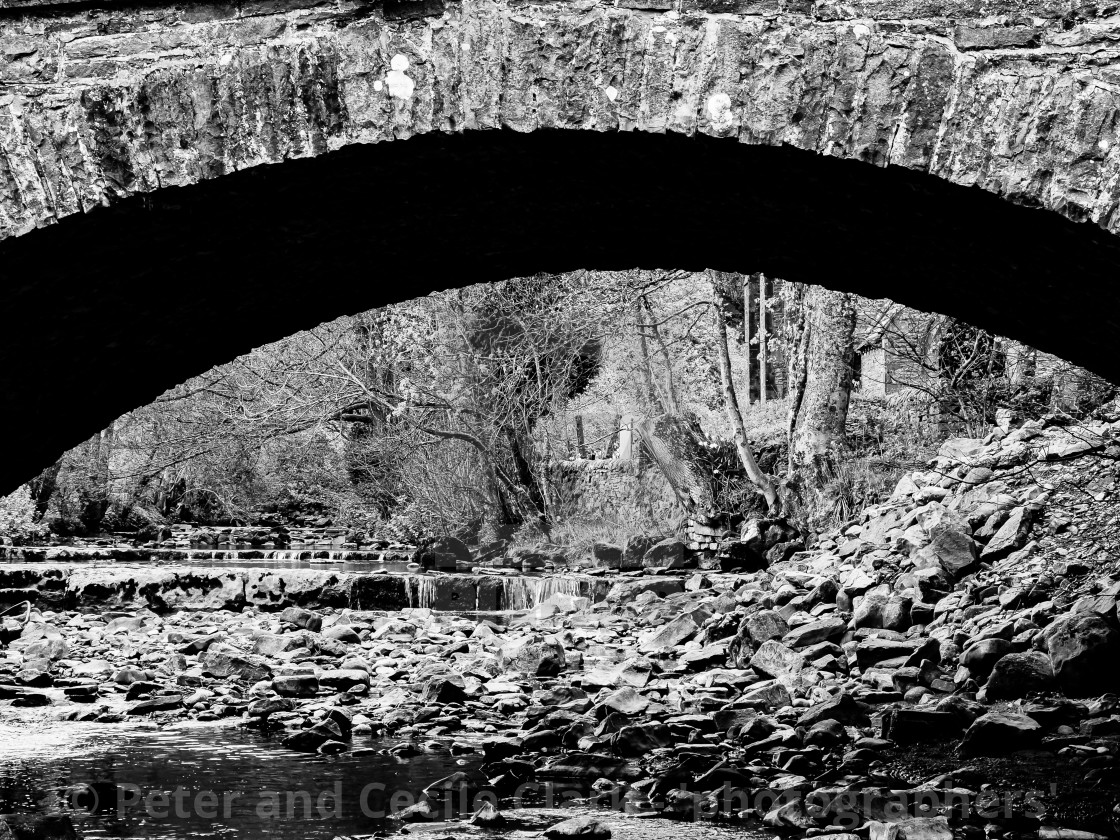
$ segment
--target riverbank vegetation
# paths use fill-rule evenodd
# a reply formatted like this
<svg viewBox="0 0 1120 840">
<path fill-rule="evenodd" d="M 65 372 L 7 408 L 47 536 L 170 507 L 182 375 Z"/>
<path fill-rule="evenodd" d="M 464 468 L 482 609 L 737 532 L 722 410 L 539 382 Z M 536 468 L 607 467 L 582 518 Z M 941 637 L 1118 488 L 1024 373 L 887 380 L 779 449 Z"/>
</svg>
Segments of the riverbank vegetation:
<svg viewBox="0 0 1120 840">
<path fill-rule="evenodd" d="M 920 467 L 946 435 L 984 430 L 1005 414 L 1088 409 L 1111 395 L 1111 387 L 1057 360 L 943 316 L 754 275 L 634 270 L 531 277 L 458 289 L 343 318 L 257 349 L 176 387 L 62 456 L 26 486 L 0 502 L 0 534 L 16 542 L 130 531 L 148 540 L 170 523 L 222 524 L 267 521 L 333 525 L 413 542 L 438 534 L 575 544 L 612 532 L 683 529 L 686 522 L 614 522 L 557 516 L 555 463 L 650 457 L 664 473 L 689 518 L 779 514 L 808 527 L 825 527 L 886 496 L 904 471 Z"/>
</svg>

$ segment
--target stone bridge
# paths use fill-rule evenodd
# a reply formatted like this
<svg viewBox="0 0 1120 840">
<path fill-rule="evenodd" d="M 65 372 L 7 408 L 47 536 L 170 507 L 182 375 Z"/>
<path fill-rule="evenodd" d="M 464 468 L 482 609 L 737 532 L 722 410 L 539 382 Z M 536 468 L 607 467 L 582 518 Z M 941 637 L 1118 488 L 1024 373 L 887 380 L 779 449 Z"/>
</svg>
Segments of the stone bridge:
<svg viewBox="0 0 1120 840">
<path fill-rule="evenodd" d="M 1120 162 L 1120 29 L 1117 6 L 1104 0 L 575 0 L 561 3 L 485 0 L 221 0 L 0 0 L 0 489 L 7 490 L 112 419 L 175 383 L 261 343 L 336 316 L 450 286 L 541 271 L 635 266 L 756 271 L 877 295 L 954 314 L 1117 377 Z"/>
</svg>

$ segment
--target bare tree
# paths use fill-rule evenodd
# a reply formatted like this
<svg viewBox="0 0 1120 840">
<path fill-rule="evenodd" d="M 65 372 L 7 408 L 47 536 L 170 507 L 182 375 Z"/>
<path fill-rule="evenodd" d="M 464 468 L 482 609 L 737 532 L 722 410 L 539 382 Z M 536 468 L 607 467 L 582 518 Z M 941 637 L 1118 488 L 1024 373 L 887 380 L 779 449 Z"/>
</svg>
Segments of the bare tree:
<svg viewBox="0 0 1120 840">
<path fill-rule="evenodd" d="M 724 407 L 733 430 L 736 447 L 741 463 L 750 481 L 764 498 L 770 511 L 776 511 L 778 504 L 777 494 L 770 479 L 762 472 L 752 451 L 734 387 L 728 343 L 728 330 L 725 312 L 726 300 L 721 291 L 721 284 L 712 275 L 712 284 L 714 299 L 712 305 L 716 321 L 716 341 L 720 372 Z"/>
<path fill-rule="evenodd" d="M 817 286 L 796 286 L 789 284 L 787 316 L 791 333 L 790 373 L 789 377 L 791 398 L 788 425 L 790 479 L 818 493 L 836 474 L 838 459 L 843 448 L 852 382 L 852 365 L 856 313 L 851 295 Z"/>
</svg>

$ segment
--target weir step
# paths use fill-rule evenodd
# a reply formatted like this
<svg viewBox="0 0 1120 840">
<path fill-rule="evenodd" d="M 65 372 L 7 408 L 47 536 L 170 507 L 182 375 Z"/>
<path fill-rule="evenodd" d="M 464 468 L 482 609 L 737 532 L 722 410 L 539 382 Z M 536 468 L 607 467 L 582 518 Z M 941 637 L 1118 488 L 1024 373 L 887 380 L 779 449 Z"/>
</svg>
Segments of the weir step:
<svg viewBox="0 0 1120 840">
<path fill-rule="evenodd" d="M 74 609 L 150 608 L 158 612 L 177 610 L 239 610 L 246 606 L 275 611 L 291 606 L 372 610 L 393 610 L 414 607 L 460 612 L 492 612 L 529 610 L 556 594 L 587 598 L 594 602 L 604 600 L 615 581 L 609 578 L 575 574 L 536 576 L 474 574 L 402 574 L 347 572 L 311 569 L 225 569 L 204 567 L 80 566 L 71 567 L 28 564 L 0 566 L 0 604 L 16 603 L 28 599 L 45 608 Z"/>
</svg>

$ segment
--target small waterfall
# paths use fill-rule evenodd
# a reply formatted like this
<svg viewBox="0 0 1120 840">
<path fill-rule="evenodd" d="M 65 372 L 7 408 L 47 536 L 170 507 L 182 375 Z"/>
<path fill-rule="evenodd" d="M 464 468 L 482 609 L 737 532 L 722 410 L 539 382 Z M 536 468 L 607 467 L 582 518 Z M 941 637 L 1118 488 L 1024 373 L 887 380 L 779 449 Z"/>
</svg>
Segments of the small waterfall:
<svg viewBox="0 0 1120 840">
<path fill-rule="evenodd" d="M 560 576 L 536 577 L 502 577 L 503 592 L 502 603 L 504 610 L 518 611 L 529 610 L 546 601 L 554 595 L 561 594 L 579 598 L 581 594 L 581 582 L 579 578 Z"/>
<path fill-rule="evenodd" d="M 437 587 L 437 578 L 425 575 L 418 575 L 409 578 L 407 589 L 410 607 L 434 609 L 436 601 Z"/>
<path fill-rule="evenodd" d="M 542 588 L 543 578 L 529 578 L 520 576 L 502 578 L 502 586 L 503 590 L 501 604 L 505 610 L 525 610 L 530 609 L 538 603 L 537 598 Z"/>
</svg>

